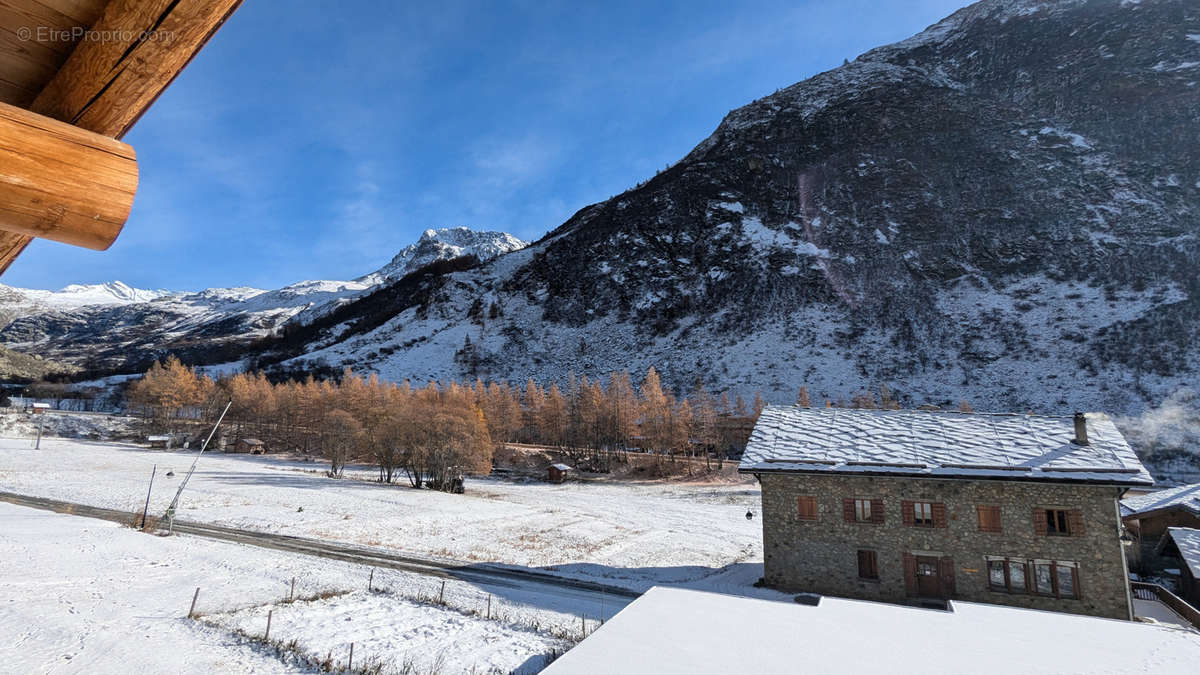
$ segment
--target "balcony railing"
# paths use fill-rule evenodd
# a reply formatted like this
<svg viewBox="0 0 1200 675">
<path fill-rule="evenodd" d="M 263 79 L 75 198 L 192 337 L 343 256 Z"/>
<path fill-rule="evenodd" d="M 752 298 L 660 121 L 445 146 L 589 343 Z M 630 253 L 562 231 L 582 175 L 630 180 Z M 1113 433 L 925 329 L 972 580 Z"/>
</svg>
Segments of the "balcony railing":
<svg viewBox="0 0 1200 675">
<path fill-rule="evenodd" d="M 1200 611 L 1162 586 L 1157 584 L 1144 582 L 1131 582 L 1131 590 L 1134 597 L 1143 600 L 1158 601 L 1170 608 L 1177 614 L 1192 624 L 1195 628 L 1200 629 Z"/>
</svg>

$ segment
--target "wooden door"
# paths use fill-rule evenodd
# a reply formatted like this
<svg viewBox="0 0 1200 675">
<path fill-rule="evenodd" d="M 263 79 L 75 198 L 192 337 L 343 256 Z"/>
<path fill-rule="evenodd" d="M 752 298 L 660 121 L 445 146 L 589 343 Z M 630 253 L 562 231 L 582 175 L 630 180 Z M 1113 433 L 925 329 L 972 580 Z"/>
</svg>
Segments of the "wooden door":
<svg viewBox="0 0 1200 675">
<path fill-rule="evenodd" d="M 916 588 L 918 597 L 942 597 L 942 591 L 937 558 L 932 557 L 916 556 Z"/>
</svg>

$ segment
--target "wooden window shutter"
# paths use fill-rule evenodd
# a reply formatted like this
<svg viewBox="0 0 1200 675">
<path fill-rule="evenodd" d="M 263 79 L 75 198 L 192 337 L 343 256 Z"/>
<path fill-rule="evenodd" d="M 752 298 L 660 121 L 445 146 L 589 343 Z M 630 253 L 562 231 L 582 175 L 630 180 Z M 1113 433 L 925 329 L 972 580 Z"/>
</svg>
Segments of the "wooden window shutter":
<svg viewBox="0 0 1200 675">
<path fill-rule="evenodd" d="M 1069 532 L 1071 536 L 1076 537 L 1083 536 L 1085 533 L 1084 519 L 1081 510 L 1068 510 L 1068 522 Z"/>
<path fill-rule="evenodd" d="M 947 519 L 947 511 L 944 502 L 934 502 L 932 505 L 932 513 L 935 527 L 940 528 L 945 528 L 948 526 Z"/>
<path fill-rule="evenodd" d="M 916 578 L 917 572 L 915 556 L 905 553 L 903 556 L 903 563 L 905 586 L 907 596 L 916 596 L 917 592 L 917 580 Z"/>
<path fill-rule="evenodd" d="M 871 517 L 870 522 L 879 524 L 884 522 L 884 518 L 883 501 L 880 499 L 870 499 L 871 511 Z"/>
<path fill-rule="evenodd" d="M 855 509 L 855 500 L 852 498 L 846 498 L 843 500 L 844 516 L 845 521 L 851 523 L 856 522 Z"/>
<path fill-rule="evenodd" d="M 901 500 L 902 518 L 903 524 L 907 526 L 911 526 L 915 524 L 914 505 L 914 501 L 905 500 Z"/>
<path fill-rule="evenodd" d="M 952 597 L 956 594 L 955 583 L 954 565 L 952 557 L 943 557 L 939 559 L 939 575 L 941 578 L 941 584 L 943 592 L 946 597 Z"/>
<path fill-rule="evenodd" d="M 1045 536 L 1048 534 L 1046 510 L 1039 508 L 1033 508 L 1033 522 L 1035 534 Z"/>
<path fill-rule="evenodd" d="M 798 510 L 798 518 L 802 520 L 817 520 L 817 511 L 816 498 L 813 496 L 797 496 Z"/>
<path fill-rule="evenodd" d="M 984 532 L 1002 532 L 1000 506 L 977 506 L 979 526 L 979 531 Z"/>
</svg>

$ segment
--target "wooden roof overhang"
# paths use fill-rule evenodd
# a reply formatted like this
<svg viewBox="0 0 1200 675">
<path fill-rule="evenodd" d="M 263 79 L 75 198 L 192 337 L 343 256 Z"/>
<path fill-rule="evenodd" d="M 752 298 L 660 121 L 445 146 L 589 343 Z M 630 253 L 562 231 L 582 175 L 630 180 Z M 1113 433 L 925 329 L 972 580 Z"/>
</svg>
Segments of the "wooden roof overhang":
<svg viewBox="0 0 1200 675">
<path fill-rule="evenodd" d="M 0 0 L 0 274 L 7 269 L 34 236 L 99 250 L 107 249 L 119 234 L 130 212 L 138 180 L 136 153 L 120 140 L 242 2 L 238 0 Z"/>
</svg>

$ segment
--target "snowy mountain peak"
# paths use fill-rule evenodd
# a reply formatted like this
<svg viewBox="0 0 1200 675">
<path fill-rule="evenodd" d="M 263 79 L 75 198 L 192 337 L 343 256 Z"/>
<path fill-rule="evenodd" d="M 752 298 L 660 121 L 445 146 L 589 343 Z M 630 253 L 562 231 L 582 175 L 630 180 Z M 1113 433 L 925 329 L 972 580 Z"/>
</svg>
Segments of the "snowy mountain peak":
<svg viewBox="0 0 1200 675">
<path fill-rule="evenodd" d="M 362 277 L 358 281 L 373 283 L 398 279 L 422 267 L 439 260 L 446 260 L 472 254 L 482 261 L 490 260 L 506 253 L 524 248 L 527 243 L 507 233 L 495 231 L 477 231 L 467 227 L 460 226 L 436 229 L 426 229 L 416 243 L 405 247 L 386 265 L 375 272 Z"/>
</svg>

